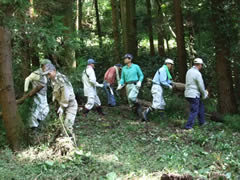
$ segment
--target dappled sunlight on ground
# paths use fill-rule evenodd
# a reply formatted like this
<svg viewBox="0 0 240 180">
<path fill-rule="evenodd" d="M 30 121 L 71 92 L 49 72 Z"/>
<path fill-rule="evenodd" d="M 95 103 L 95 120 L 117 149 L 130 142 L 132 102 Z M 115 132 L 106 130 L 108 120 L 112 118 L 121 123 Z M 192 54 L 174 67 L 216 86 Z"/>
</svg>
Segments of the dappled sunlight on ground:
<svg viewBox="0 0 240 180">
<path fill-rule="evenodd" d="M 236 177 L 240 166 L 239 148 L 240 136 L 239 132 L 232 132 L 219 123 L 210 122 L 208 126 L 204 128 L 196 127 L 191 131 L 181 130 L 182 120 L 169 119 L 164 121 L 153 121 L 146 123 L 142 122 L 136 119 L 131 111 L 124 111 L 123 115 L 121 108 L 103 108 L 107 114 L 104 118 L 100 118 L 96 112 L 91 112 L 87 118 L 83 118 L 80 114 L 76 119 L 75 128 L 77 147 L 75 146 L 66 139 L 60 141 L 57 139 L 52 143 L 46 141 L 29 147 L 15 155 L 7 151 L 3 151 L 0 155 L 0 179 L 33 179 L 33 177 L 39 177 L 36 179 L 73 179 L 77 177 L 81 177 L 81 179 L 106 179 L 110 180 L 121 179 L 137 179 L 135 180 L 159 179 L 164 174 L 174 174 L 179 175 L 188 174 L 195 177 L 204 177 L 206 180 L 213 176 Z M 45 139 L 40 137 L 47 133 L 44 131 L 37 135 L 38 139 Z M 57 131 L 52 131 L 48 136 L 52 138 Z M 1 168 L 1 163 L 3 167 L 12 167 L 12 169 Z"/>
</svg>

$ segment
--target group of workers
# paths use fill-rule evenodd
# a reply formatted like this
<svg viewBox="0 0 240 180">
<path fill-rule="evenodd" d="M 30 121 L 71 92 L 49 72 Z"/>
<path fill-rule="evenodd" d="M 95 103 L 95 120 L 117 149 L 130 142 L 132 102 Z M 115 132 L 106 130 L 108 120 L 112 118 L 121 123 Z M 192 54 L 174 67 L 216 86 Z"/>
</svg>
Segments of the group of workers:
<svg viewBox="0 0 240 180">
<path fill-rule="evenodd" d="M 144 121 L 148 121 L 148 115 L 153 111 L 159 110 L 160 118 L 164 118 L 164 111 L 166 104 L 163 94 L 164 90 L 168 89 L 172 90 L 174 86 L 173 78 L 170 72 L 174 64 L 173 59 L 166 59 L 164 65 L 158 69 L 153 78 L 151 91 L 153 99 L 151 107 L 144 110 L 142 108 L 138 101 L 138 96 L 144 77 L 143 73 L 140 67 L 132 62 L 133 58 L 132 54 L 127 54 L 123 57 L 125 66 L 117 64 L 107 70 L 105 74 L 103 84 L 97 82 L 95 72 L 95 66 L 96 62 L 93 58 L 88 60 L 87 65 L 82 74 L 82 80 L 84 88 L 84 94 L 87 98 L 87 101 L 83 109 L 83 115 L 86 117 L 89 112 L 95 106 L 99 115 L 103 116 L 104 114 L 101 106 L 101 102 L 97 92 L 97 88 L 104 88 L 108 98 L 108 105 L 112 107 L 116 106 L 116 99 L 115 94 L 125 86 L 129 107 L 141 117 Z M 32 83 L 33 88 L 39 86 L 43 87 L 34 97 L 34 104 L 31 109 L 31 117 L 29 125 L 32 129 L 38 128 L 40 121 L 43 121 L 47 116 L 49 112 L 49 106 L 47 100 L 47 84 L 49 78 L 52 89 L 52 100 L 57 101 L 58 105 L 57 113 L 62 120 L 64 119 L 64 126 L 69 133 L 73 134 L 73 127 L 76 116 L 78 110 L 78 106 L 72 85 L 66 76 L 57 71 L 54 65 L 47 59 L 45 59 L 40 62 L 41 66 L 39 69 L 31 73 L 25 80 L 24 92 L 27 93 L 29 88 L 29 84 Z M 204 111 L 204 106 L 201 100 L 208 97 L 208 92 L 205 88 L 202 76 L 200 71 L 204 65 L 203 60 L 199 58 L 195 58 L 193 67 L 189 69 L 186 75 L 185 96 L 190 105 L 190 112 L 188 120 L 184 128 L 188 130 L 193 128 L 195 119 L 198 116 L 200 126 L 205 124 Z M 117 83 L 116 90 L 114 88 Z"/>
</svg>

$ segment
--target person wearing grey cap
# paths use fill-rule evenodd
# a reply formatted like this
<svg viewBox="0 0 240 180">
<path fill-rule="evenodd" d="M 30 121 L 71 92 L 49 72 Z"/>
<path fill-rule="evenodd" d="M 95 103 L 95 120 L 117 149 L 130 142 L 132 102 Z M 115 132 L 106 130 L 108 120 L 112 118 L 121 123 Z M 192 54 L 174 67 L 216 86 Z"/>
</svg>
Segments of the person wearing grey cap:
<svg viewBox="0 0 240 180">
<path fill-rule="evenodd" d="M 75 120 L 77 112 L 78 107 L 77 100 L 76 102 L 74 91 L 72 85 L 66 76 L 62 74 L 57 71 L 56 70 L 55 66 L 51 64 L 47 64 L 46 67 L 44 74 L 48 74 L 48 76 L 51 80 L 51 85 L 53 89 L 52 95 L 53 101 L 54 103 L 55 99 L 58 102 L 59 106 L 57 113 L 59 114 L 59 118 L 62 118 L 64 114 L 65 116 L 64 125 L 68 132 L 72 135 L 73 135 L 73 127 Z"/>
<path fill-rule="evenodd" d="M 104 89 L 107 95 L 108 99 L 108 105 L 112 107 L 116 106 L 116 99 L 115 99 L 113 87 L 117 79 L 117 83 L 119 86 L 120 82 L 120 70 L 122 69 L 122 65 L 121 64 L 117 64 L 109 68 L 106 72 L 104 76 Z"/>
<path fill-rule="evenodd" d="M 40 68 L 30 74 L 25 80 L 24 88 L 24 92 L 25 94 L 28 92 L 30 83 L 31 83 L 33 88 L 40 86 L 44 87 L 34 96 L 33 101 L 34 103 L 31 110 L 31 117 L 29 121 L 29 124 L 30 128 L 35 129 L 39 126 L 39 122 L 45 120 L 49 112 L 49 106 L 47 100 L 47 78 L 43 73 L 44 70 L 47 64 L 51 64 L 51 61 L 47 59 L 44 59 L 40 61 Z"/>
<path fill-rule="evenodd" d="M 84 96 L 88 97 L 87 98 L 87 103 L 85 104 L 83 112 L 84 116 L 88 116 L 87 115 L 91 109 L 95 106 L 98 113 L 98 114 L 103 116 L 104 114 L 102 111 L 101 102 L 97 94 L 97 92 L 96 88 L 99 87 L 103 88 L 103 84 L 99 84 L 96 80 L 96 77 L 94 69 L 95 67 L 96 61 L 93 59 L 88 59 L 88 64 L 85 70 L 83 71 L 82 76 L 82 80 L 84 88 Z"/>
</svg>

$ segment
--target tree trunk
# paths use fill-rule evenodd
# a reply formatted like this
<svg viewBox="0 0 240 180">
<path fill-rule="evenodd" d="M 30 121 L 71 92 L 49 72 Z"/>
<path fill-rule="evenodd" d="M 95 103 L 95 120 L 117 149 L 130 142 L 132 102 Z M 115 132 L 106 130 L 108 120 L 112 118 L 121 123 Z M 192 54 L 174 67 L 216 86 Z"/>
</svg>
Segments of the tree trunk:
<svg viewBox="0 0 240 180">
<path fill-rule="evenodd" d="M 164 36 L 165 34 L 164 27 L 163 12 L 162 14 L 161 4 L 162 4 L 161 0 L 157 0 L 155 1 L 158 9 L 158 23 L 159 21 L 157 28 L 158 26 L 158 52 L 161 57 L 165 57 L 166 55 L 164 45 Z"/>
<path fill-rule="evenodd" d="M 97 31 L 99 38 L 99 46 L 102 47 L 102 35 L 100 21 L 99 15 L 98 4 L 98 0 L 94 0 L 94 3 L 96 15 L 97 30 Z"/>
<path fill-rule="evenodd" d="M 17 109 L 16 101 L 13 82 L 12 71 L 12 57 L 10 45 L 11 44 L 10 39 L 10 33 L 5 30 L 4 28 L 0 27 L 0 102 L 4 124 L 8 141 L 12 150 L 16 151 L 20 149 L 20 145 L 24 142 L 25 137 L 26 137 L 24 133 L 24 126 Z"/>
<path fill-rule="evenodd" d="M 78 4 L 78 12 L 79 10 L 78 15 L 78 27 L 80 31 L 82 31 L 83 25 L 82 26 L 83 12 L 83 1 L 85 0 L 77 0 L 79 1 Z"/>
<path fill-rule="evenodd" d="M 187 70 L 186 53 L 185 47 L 184 34 L 183 19 L 181 5 L 181 0 L 173 0 L 174 4 L 175 19 L 176 29 L 177 48 L 177 57 L 178 61 L 177 62 L 179 73 L 179 78 L 180 82 L 185 82 L 185 77 Z"/>
<path fill-rule="evenodd" d="M 235 96 L 238 100 L 240 97 L 240 80 L 239 82 L 240 78 L 240 66 L 238 61 L 240 58 L 237 54 L 237 57 L 233 57 L 237 59 L 234 59 L 233 70 L 234 81 L 235 89 Z"/>
<path fill-rule="evenodd" d="M 147 23 L 148 21 L 149 40 L 150 46 L 150 55 L 153 56 L 155 55 L 154 42 L 153 34 L 152 23 L 152 17 L 151 6 L 151 2 L 150 0 L 146 0 L 146 4 L 148 19 Z"/>
<path fill-rule="evenodd" d="M 230 49 L 230 42 L 226 33 L 226 25 L 230 23 L 229 20 L 231 19 L 226 20 L 226 14 L 223 9 L 224 5 L 224 0 L 211 0 L 212 16 L 212 23 L 215 43 L 216 55 L 216 75 L 217 79 L 218 97 L 218 108 L 220 112 L 220 113 L 224 114 L 229 113 L 236 113 L 237 111 L 237 107 L 236 102 L 234 97 L 233 84 L 232 75 L 230 66 L 231 62 L 229 61 Z"/>
<path fill-rule="evenodd" d="M 64 58 L 63 60 L 65 65 L 69 68 L 76 68 L 75 50 L 70 46 L 71 37 L 75 31 L 74 20 L 74 6 L 75 0 L 64 0 L 62 1 L 63 11 L 62 13 L 63 17 L 63 23 L 66 28 L 67 28 L 64 33 Z"/>
<path fill-rule="evenodd" d="M 133 56 L 137 56 L 137 41 L 136 18 L 136 7 L 135 0 L 122 0 L 120 1 L 121 13 L 121 17 L 123 33 L 123 38 L 124 52 L 133 54 Z"/>
<path fill-rule="evenodd" d="M 113 29 L 114 45 L 114 51 L 116 63 L 120 63 L 121 62 L 120 55 L 120 42 L 119 25 L 119 8 L 117 0 L 111 0 L 112 12 L 112 25 Z"/>
</svg>

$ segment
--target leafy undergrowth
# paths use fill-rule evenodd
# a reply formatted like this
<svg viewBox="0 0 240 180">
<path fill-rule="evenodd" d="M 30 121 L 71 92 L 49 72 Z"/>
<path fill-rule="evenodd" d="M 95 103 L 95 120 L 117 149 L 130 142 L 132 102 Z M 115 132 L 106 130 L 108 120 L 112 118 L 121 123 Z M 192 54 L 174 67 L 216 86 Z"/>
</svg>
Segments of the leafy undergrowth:
<svg viewBox="0 0 240 180">
<path fill-rule="evenodd" d="M 70 153 L 66 155 L 56 153 L 56 145 L 52 145 L 47 139 L 51 139 L 54 136 L 55 128 L 47 134 L 42 132 L 36 137 L 38 140 L 37 145 L 26 148 L 24 151 L 14 154 L 7 148 L 2 148 L 0 155 L 0 179 L 69 179 L 107 179 L 111 180 L 118 179 L 161 179 L 162 174 L 167 173 L 186 174 L 191 175 L 196 179 L 234 179 L 238 180 L 240 176 L 240 133 L 231 131 L 221 123 L 209 122 L 207 126 L 201 128 L 196 126 L 193 131 L 185 131 L 181 129 L 185 120 L 176 120 L 168 119 L 155 122 L 144 123 L 136 119 L 132 113 L 126 110 L 126 107 L 104 108 L 107 114 L 103 120 L 95 112 L 91 112 L 87 118 L 78 117 L 75 123 L 75 130 L 78 147 Z"/>
</svg>

